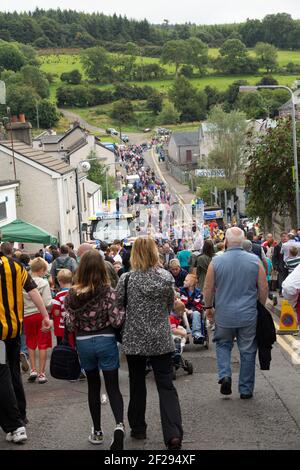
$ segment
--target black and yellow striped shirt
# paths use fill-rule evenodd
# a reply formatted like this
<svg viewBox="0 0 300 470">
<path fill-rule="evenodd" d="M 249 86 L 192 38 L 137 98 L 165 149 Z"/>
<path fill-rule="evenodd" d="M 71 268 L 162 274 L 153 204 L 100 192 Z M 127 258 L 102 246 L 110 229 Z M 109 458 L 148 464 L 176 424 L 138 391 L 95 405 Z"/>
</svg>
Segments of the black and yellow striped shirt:
<svg viewBox="0 0 300 470">
<path fill-rule="evenodd" d="M 20 263 L 4 256 L 0 256 L 0 340 L 4 340 L 14 338 L 20 334 L 22 330 L 23 318 L 23 287 L 27 293 L 28 292 L 36 287 L 36 285 L 31 277 Z"/>
</svg>

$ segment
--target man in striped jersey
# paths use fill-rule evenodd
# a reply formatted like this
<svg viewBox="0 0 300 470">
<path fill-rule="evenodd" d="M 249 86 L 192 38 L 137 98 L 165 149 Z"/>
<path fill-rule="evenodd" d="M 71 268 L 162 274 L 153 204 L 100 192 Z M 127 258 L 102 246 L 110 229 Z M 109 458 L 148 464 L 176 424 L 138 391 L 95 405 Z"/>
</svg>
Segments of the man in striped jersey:
<svg viewBox="0 0 300 470">
<path fill-rule="evenodd" d="M 21 442 L 27 439 L 26 432 L 24 425 L 27 423 L 26 412 L 26 401 L 22 381 L 20 369 L 20 335 L 22 331 L 23 319 L 23 289 L 28 292 L 37 309 L 43 316 L 42 328 L 45 330 L 50 330 L 49 316 L 34 282 L 31 277 L 21 264 L 17 261 L 7 257 L 0 251 L 0 341 L 3 341 L 5 345 L 6 361 L 2 358 L 0 365 L 0 425 L 7 433 L 7 440 L 13 442 Z"/>
</svg>

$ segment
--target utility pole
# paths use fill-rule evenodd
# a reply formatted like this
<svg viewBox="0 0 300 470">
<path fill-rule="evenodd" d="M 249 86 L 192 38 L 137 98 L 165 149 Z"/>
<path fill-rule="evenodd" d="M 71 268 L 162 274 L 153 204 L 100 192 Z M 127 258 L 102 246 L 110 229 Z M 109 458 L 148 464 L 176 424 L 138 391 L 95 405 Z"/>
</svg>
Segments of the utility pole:
<svg viewBox="0 0 300 470">
<path fill-rule="evenodd" d="M 16 172 L 15 156 L 14 149 L 14 145 L 12 129 L 11 111 L 10 107 L 7 107 L 7 113 L 9 118 L 10 128 L 10 136 L 11 142 L 12 154 L 13 162 L 14 176 L 15 180 L 17 179 Z"/>
<path fill-rule="evenodd" d="M 106 167 L 106 199 L 108 202 L 108 179 L 107 175 L 108 171 L 108 167 Z"/>
<path fill-rule="evenodd" d="M 74 168 L 75 174 L 76 193 L 77 203 L 77 212 L 78 218 L 79 232 L 79 236 L 80 244 L 81 244 L 83 240 L 82 233 L 82 228 L 81 221 L 82 223 L 81 214 L 80 193 L 79 181 L 78 172 L 78 168 Z"/>
<path fill-rule="evenodd" d="M 39 109 L 37 101 L 36 103 L 36 114 L 37 126 L 38 130 L 40 128 L 39 121 Z"/>
</svg>

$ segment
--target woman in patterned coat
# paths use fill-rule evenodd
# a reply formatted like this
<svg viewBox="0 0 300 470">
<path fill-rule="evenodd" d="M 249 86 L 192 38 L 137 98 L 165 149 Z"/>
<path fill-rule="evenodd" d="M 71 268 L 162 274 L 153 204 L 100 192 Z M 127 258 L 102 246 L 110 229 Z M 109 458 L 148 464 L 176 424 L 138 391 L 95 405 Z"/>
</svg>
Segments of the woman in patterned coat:
<svg viewBox="0 0 300 470">
<path fill-rule="evenodd" d="M 123 350 L 126 355 L 129 369 L 130 391 L 130 401 L 128 411 L 128 418 L 131 429 L 131 437 L 138 439 L 145 439 L 147 425 L 145 421 L 146 399 L 146 384 L 145 380 L 146 358 L 149 357 L 153 370 L 159 395 L 161 419 L 164 438 L 165 443 L 168 449 L 180 449 L 183 435 L 180 407 L 177 392 L 172 381 L 173 370 L 172 361 L 172 355 L 174 347 L 168 318 L 174 303 L 174 280 L 171 274 L 159 266 L 159 252 L 154 240 L 149 237 L 139 237 L 134 243 L 130 257 L 132 271 L 121 276 L 117 289 L 117 304 L 119 308 L 126 307 L 126 316 L 123 333 Z"/>
</svg>

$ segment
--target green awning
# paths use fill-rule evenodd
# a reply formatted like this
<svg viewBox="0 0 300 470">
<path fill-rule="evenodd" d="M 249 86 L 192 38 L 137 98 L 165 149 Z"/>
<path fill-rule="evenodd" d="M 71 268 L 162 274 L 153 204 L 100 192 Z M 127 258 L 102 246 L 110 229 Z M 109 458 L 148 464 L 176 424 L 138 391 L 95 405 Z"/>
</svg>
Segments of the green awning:
<svg viewBox="0 0 300 470">
<path fill-rule="evenodd" d="M 31 224 L 17 218 L 16 220 L 4 226 L 0 227 L 0 240 L 3 242 L 8 241 L 12 241 L 22 243 L 35 243 L 42 244 L 46 245 L 57 244 L 57 238 L 47 232 L 41 228 L 37 226 Z"/>
</svg>

